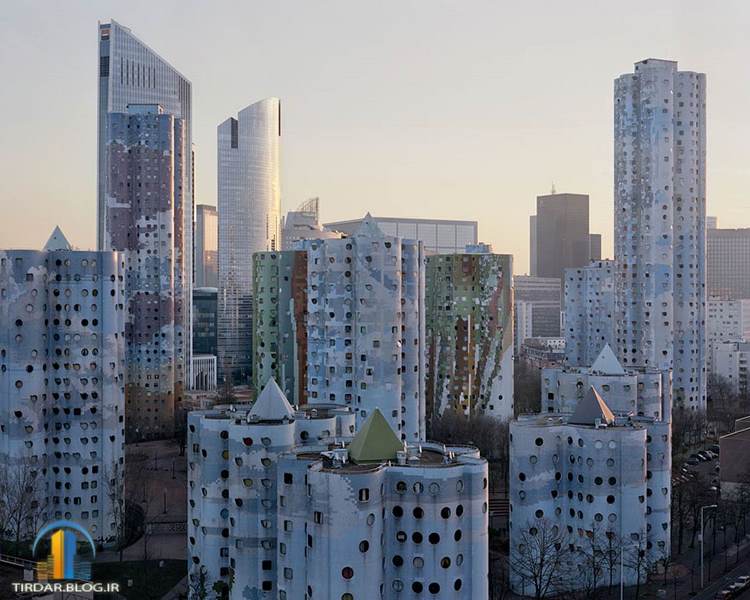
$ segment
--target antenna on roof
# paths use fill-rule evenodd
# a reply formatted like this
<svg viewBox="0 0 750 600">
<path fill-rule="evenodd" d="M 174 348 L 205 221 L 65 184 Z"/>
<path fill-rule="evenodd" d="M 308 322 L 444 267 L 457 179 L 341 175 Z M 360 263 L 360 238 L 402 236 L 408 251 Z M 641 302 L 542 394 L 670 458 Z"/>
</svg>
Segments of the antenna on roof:
<svg viewBox="0 0 750 600">
<path fill-rule="evenodd" d="M 551 194 L 556 194 L 556 190 L 554 182 L 552 182 L 551 189 Z"/>
</svg>

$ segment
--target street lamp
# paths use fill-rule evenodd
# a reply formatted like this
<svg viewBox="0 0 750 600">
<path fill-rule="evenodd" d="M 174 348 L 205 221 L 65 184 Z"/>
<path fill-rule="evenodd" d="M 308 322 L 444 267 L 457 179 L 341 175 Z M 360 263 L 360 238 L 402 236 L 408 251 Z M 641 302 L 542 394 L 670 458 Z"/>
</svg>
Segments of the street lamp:
<svg viewBox="0 0 750 600">
<path fill-rule="evenodd" d="M 704 586 L 704 516 L 704 509 L 709 509 L 718 508 L 718 505 L 714 504 L 712 505 L 700 506 L 700 539 L 699 537 L 700 545 L 700 574 L 701 590 Z"/>
</svg>

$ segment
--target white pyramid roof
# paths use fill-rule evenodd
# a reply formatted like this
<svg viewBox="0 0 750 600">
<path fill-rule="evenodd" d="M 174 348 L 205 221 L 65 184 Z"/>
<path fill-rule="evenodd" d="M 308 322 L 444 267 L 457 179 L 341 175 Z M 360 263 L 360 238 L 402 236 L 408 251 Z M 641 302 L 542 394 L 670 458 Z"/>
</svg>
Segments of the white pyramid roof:
<svg viewBox="0 0 750 600">
<path fill-rule="evenodd" d="M 354 233 L 354 237 L 373 237 L 380 238 L 385 237 L 385 235 L 369 212 L 365 216 L 360 225 Z"/>
<path fill-rule="evenodd" d="M 61 250 L 71 250 L 72 248 L 69 242 L 59 227 L 60 226 L 56 226 L 42 250 L 48 251 Z"/>
<path fill-rule="evenodd" d="M 285 418 L 293 419 L 294 415 L 294 410 L 281 390 L 274 379 L 271 378 L 256 400 L 248 415 L 262 421 L 279 421 Z"/>
<path fill-rule="evenodd" d="M 605 374 L 614 375 L 620 375 L 625 374 L 625 371 L 612 350 L 609 344 L 605 344 L 594 362 L 591 366 L 590 370 Z"/>
</svg>

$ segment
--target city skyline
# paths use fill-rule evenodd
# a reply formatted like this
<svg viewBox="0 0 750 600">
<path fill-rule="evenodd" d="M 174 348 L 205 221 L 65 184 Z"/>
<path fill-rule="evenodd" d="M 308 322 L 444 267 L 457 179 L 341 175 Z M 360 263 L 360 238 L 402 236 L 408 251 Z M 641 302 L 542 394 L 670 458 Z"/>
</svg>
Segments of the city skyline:
<svg viewBox="0 0 750 600">
<path fill-rule="evenodd" d="M 216 204 L 215 128 L 225 115 L 266 96 L 277 95 L 285 105 L 281 184 L 283 213 L 311 195 L 321 196 L 322 221 L 356 218 L 375 206 L 374 215 L 479 220 L 481 240 L 494 244 L 496 251 L 514 254 L 517 273 L 528 272 L 527 232 L 512 224 L 527 221 L 537 195 L 547 193 L 553 182 L 558 190 L 591 195 L 591 230 L 604 233 L 602 257 L 612 256 L 612 88 L 614 79 L 640 59 L 654 57 L 676 60 L 708 75 L 708 214 L 718 215 L 722 225 L 747 226 L 742 195 L 749 178 L 742 170 L 742 107 L 750 97 L 750 85 L 735 76 L 739 69 L 742 26 L 750 11 L 736 2 L 720 16 L 696 3 L 651 8 L 649 21 L 643 21 L 639 5 L 622 14 L 623 28 L 612 32 L 603 9 L 589 4 L 563 8 L 549 5 L 549 18 L 537 23 L 531 12 L 518 7 L 507 11 L 479 2 L 464 10 L 443 4 L 424 12 L 425 2 L 410 2 L 393 15 L 374 7 L 347 7 L 337 4 L 319 12 L 299 4 L 264 10 L 237 6 L 232 21 L 189 6 L 177 16 L 168 4 L 144 17 L 146 4 L 53 7 L 34 17 L 35 30 L 48 40 L 44 48 L 34 47 L 20 25 L 32 18 L 26 7 L 11 6 L 0 25 L 11 56 L 26 58 L 6 65 L 9 78 L 19 83 L 4 94 L 0 104 L 9 115 L 31 110 L 36 118 L 8 124 L 0 149 L 8 173 L 0 187 L 8 206 L 0 231 L 2 247 L 38 247 L 58 220 L 75 247 L 95 247 L 96 67 L 93 57 L 93 24 L 114 18 L 133 30 L 193 82 L 197 204 Z M 53 145 L 66 143 L 64 157 L 39 172 L 32 128 Z M 55 69 L 55 105 L 42 105 L 47 79 L 27 75 Z M 274 57 L 251 58 L 272 40 L 290 47 Z M 234 36 L 244 22 L 258 22 L 255 36 Z M 193 41 L 201 34 L 216 40 L 209 51 Z M 438 41 L 445 51 L 436 58 L 432 49 Z M 53 208 L 63 203 L 69 209 L 62 215 Z M 570 43 L 580 31 L 587 41 Z"/>
</svg>

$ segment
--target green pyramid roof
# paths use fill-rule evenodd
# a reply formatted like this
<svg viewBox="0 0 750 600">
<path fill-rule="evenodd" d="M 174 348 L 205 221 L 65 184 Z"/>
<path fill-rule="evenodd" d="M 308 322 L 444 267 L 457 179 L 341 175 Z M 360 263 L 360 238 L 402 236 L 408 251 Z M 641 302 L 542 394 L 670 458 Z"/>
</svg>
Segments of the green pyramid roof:
<svg viewBox="0 0 750 600">
<path fill-rule="evenodd" d="M 380 462 L 388 460 L 395 460 L 397 451 L 403 451 L 403 444 L 398 438 L 380 411 L 376 408 L 363 424 L 349 446 L 349 454 L 350 460 L 356 463 L 371 462 Z"/>
</svg>

